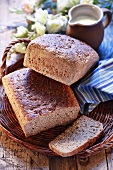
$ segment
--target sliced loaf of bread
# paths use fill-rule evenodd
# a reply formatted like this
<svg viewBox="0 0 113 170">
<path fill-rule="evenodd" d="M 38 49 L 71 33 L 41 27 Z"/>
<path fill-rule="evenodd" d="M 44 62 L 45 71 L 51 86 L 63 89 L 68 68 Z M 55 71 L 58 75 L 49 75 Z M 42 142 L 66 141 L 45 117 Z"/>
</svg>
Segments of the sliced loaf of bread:
<svg viewBox="0 0 113 170">
<path fill-rule="evenodd" d="M 63 157 L 66 157 L 71 156 L 80 152 L 81 151 L 82 151 L 88 147 L 94 144 L 99 137 L 101 136 L 103 129 L 103 124 L 90 118 L 86 116 L 83 115 L 75 121 L 72 126 L 71 126 L 64 131 L 66 132 L 64 132 L 49 143 L 49 148 L 59 155 Z"/>
<path fill-rule="evenodd" d="M 18 70 L 7 75 L 2 78 L 4 88 L 10 102 L 18 120 L 26 136 L 29 136 L 34 135 L 50 128 L 52 128 L 59 125 L 67 124 L 76 119 L 78 115 L 80 108 L 75 96 L 71 88 L 70 87 L 51 79 L 36 72 L 30 69 L 26 68 L 20 70 Z"/>
</svg>

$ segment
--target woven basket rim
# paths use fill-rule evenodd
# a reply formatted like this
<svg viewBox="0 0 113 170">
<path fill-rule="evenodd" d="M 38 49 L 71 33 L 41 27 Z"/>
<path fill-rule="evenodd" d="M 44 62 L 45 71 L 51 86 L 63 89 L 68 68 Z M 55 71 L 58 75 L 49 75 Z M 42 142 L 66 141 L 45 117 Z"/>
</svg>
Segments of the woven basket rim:
<svg viewBox="0 0 113 170">
<path fill-rule="evenodd" d="M 110 136 L 109 136 L 103 141 L 99 143 L 94 144 L 92 147 L 90 147 L 83 151 L 77 154 L 79 157 L 83 158 L 94 154 L 99 152 L 103 149 L 105 149 L 109 148 L 113 146 L 113 131 L 112 131 Z M 19 40 L 13 41 L 8 45 L 10 46 L 7 46 L 4 52 L 2 57 L 1 74 L 1 78 L 5 75 L 9 73 L 10 72 L 15 71 L 19 66 L 21 69 L 22 65 L 23 60 L 17 61 L 16 64 L 11 65 L 11 67 L 9 68 L 6 67 L 6 62 L 7 54 L 11 47 L 16 43 L 21 42 L 25 42 L 29 44 L 30 40 L 28 39 L 17 39 Z M 35 151 L 45 154 L 54 156 L 58 156 L 57 154 L 52 151 L 48 148 L 43 146 L 44 147 L 40 146 L 36 146 L 28 142 L 24 141 L 22 141 L 22 140 L 18 138 L 12 133 L 4 126 L 0 125 L 0 128 L 12 139 L 18 143 L 19 143 L 25 146 L 34 151 Z M 112 121 L 110 122 L 113 122 L 113 113 L 112 111 L 112 115 L 111 117 Z M 92 115 L 93 114 L 97 115 L 94 112 L 96 111 L 93 111 Z M 113 128 L 113 125 L 110 127 Z M 103 105 L 106 105 L 106 101 L 105 104 Z M 100 108 L 102 107 L 100 106 L 99 106 Z M 98 112 L 98 107 L 97 110 Z"/>
<path fill-rule="evenodd" d="M 0 126 L 0 127 L 10 138 L 18 143 L 19 143 L 25 146 L 26 147 L 27 147 L 33 151 L 39 152 L 47 155 L 54 156 L 59 156 L 48 148 L 43 146 L 37 146 L 32 144 L 32 143 L 24 141 L 18 138 L 14 135 L 13 134 L 12 132 L 7 129 L 8 128 L 1 125 Z M 105 141 L 98 143 L 94 144 L 92 147 L 88 148 L 85 150 L 84 150 L 77 154 L 80 158 L 89 157 L 87 156 L 93 155 L 99 152 L 103 149 L 107 149 L 113 146 L 113 132 Z"/>
<path fill-rule="evenodd" d="M 27 142 L 21 140 L 17 138 L 9 131 L 1 125 L 0 124 L 0 129 L 2 129 L 8 136 L 10 138 L 20 144 L 32 150 L 32 151 L 39 152 L 43 154 L 49 155 L 52 156 L 60 156 L 58 155 L 54 152 L 49 149 L 49 148 L 37 146 L 37 148 L 33 145 Z M 96 154 L 100 152 L 102 151 L 100 150 L 111 148 L 109 147 L 113 147 L 113 134 L 107 139 L 107 143 L 106 141 L 105 145 L 101 146 L 103 142 L 102 142 L 98 144 L 94 145 L 88 149 L 84 150 L 77 154 L 75 154 L 81 158 L 84 158 L 89 156 L 92 155 Z"/>
</svg>

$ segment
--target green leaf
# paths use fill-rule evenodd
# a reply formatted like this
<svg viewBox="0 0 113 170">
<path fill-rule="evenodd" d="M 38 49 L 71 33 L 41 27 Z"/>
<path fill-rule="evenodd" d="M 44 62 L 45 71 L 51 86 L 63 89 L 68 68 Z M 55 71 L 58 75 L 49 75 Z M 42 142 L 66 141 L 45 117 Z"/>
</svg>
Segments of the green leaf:
<svg viewBox="0 0 113 170">
<path fill-rule="evenodd" d="M 38 2 L 36 2 L 36 6 L 40 7 L 42 5 L 47 1 L 45 0 L 41 0 Z"/>
<path fill-rule="evenodd" d="M 98 4 L 99 4 L 98 0 L 94 0 L 93 4 L 97 5 Z"/>
<path fill-rule="evenodd" d="M 24 12 L 23 11 L 16 8 L 9 8 L 9 11 L 12 13 L 20 14 L 24 14 Z"/>
</svg>

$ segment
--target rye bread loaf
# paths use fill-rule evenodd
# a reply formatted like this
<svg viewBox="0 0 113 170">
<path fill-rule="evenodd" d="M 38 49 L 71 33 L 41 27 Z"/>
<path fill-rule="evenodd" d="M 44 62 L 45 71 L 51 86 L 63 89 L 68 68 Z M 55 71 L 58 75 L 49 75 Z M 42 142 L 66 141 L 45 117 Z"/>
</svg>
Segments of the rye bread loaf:
<svg viewBox="0 0 113 170">
<path fill-rule="evenodd" d="M 103 130 L 103 126 L 102 123 L 101 123 L 83 115 L 74 122 L 72 126 L 68 127 L 62 134 L 57 137 L 52 141 L 49 144 L 50 149 L 57 153 L 59 155 L 63 157 L 66 157 L 71 156 L 80 152 L 81 151 L 82 151 L 88 147 L 94 144 L 96 141 L 101 135 Z"/>
<path fill-rule="evenodd" d="M 44 35 L 39 37 L 34 40 L 33 39 L 29 45 L 28 45 L 24 60 L 24 66 L 31 68 L 36 71 L 44 75 L 62 83 L 68 85 L 70 85 L 77 81 L 85 75 L 89 70 L 92 67 L 96 64 L 99 59 L 99 57 L 97 53 L 88 45 L 80 41 L 70 37 L 66 35 L 52 34 L 46 34 Z"/>
<path fill-rule="evenodd" d="M 9 74 L 3 77 L 2 80 L 4 88 L 10 102 L 18 120 L 26 136 L 29 136 L 34 135 L 48 129 L 56 126 L 59 125 L 67 124 L 77 118 L 78 113 L 80 109 L 77 101 L 71 88 L 68 86 L 51 79 L 36 72 L 31 69 L 27 68 L 22 69 Z"/>
</svg>

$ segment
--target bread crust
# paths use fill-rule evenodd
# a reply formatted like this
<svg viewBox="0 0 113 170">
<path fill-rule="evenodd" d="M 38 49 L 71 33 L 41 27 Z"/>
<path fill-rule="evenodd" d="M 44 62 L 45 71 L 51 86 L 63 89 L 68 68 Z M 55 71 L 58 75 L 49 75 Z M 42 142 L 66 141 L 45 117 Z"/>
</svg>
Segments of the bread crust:
<svg viewBox="0 0 113 170">
<path fill-rule="evenodd" d="M 36 71 L 44 75 L 62 83 L 68 85 L 70 85 L 77 81 L 81 78 L 98 62 L 99 58 L 98 54 L 88 45 L 76 39 L 70 37 L 66 35 L 52 34 L 46 34 L 44 35 L 39 37 L 32 41 L 31 42 L 28 46 L 25 56 L 24 62 L 24 66 L 31 68 Z"/>
<path fill-rule="evenodd" d="M 73 92 L 70 87 L 44 76 L 28 68 L 26 68 L 14 72 L 7 75 L 2 78 L 3 85 L 6 93 L 14 111 L 19 122 L 26 136 L 29 136 L 34 135 L 48 129 L 59 125 L 66 124 L 76 119 L 79 111 L 80 109 L 79 105 L 75 97 Z"/>
<path fill-rule="evenodd" d="M 59 155 L 63 157 L 67 157 L 72 156 L 79 153 L 80 152 L 84 150 L 88 147 L 93 145 L 100 137 L 102 135 L 103 127 L 102 123 L 101 123 L 83 115 L 74 122 L 72 126 L 68 127 L 62 134 L 57 137 L 52 141 L 49 144 L 49 148 Z M 87 132 L 87 136 L 85 138 L 84 136 Z M 77 141 L 79 142 L 81 139 L 81 144 L 79 143 L 77 143 Z M 92 128 L 87 128 L 90 127 L 92 124 Z M 84 124 L 85 122 L 86 126 L 85 128 Z M 95 132 L 92 131 L 95 129 Z M 71 147 L 69 146 L 72 145 Z M 73 139 L 73 143 L 72 141 Z M 88 131 L 89 130 L 91 131 Z"/>
</svg>

